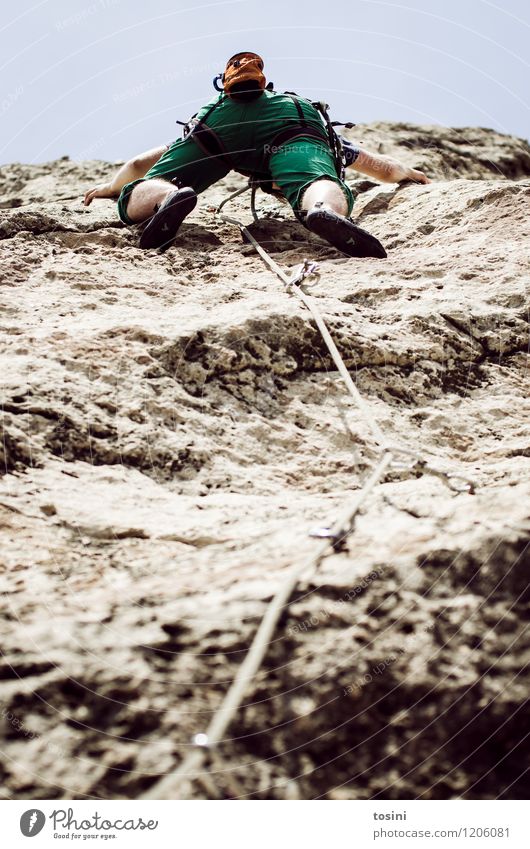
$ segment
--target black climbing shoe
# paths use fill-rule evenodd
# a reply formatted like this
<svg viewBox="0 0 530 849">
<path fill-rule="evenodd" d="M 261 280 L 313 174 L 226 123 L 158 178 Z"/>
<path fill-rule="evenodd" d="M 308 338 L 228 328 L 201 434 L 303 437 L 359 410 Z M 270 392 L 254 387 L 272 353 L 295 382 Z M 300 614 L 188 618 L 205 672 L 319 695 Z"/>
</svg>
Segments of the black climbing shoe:
<svg viewBox="0 0 530 849">
<path fill-rule="evenodd" d="M 307 229 L 319 236 L 347 255 L 353 257 L 368 257 L 385 258 L 387 254 L 381 243 L 373 236 L 366 231 L 357 226 L 349 219 L 330 210 L 315 207 L 307 213 L 304 223 Z"/>
<path fill-rule="evenodd" d="M 147 249 L 161 248 L 165 250 L 169 248 L 178 231 L 180 226 L 186 217 L 194 208 L 197 202 L 197 196 L 194 190 L 188 186 L 175 191 L 165 199 L 153 216 L 149 219 L 140 236 L 139 243 L 140 248 Z"/>
</svg>

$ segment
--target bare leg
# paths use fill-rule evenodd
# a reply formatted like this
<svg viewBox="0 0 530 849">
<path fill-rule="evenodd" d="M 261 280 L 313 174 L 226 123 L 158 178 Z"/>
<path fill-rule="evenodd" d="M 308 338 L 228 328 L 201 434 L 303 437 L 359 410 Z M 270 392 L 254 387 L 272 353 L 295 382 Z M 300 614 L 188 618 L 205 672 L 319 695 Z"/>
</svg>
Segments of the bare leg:
<svg viewBox="0 0 530 849">
<path fill-rule="evenodd" d="M 331 180 L 324 179 L 313 182 L 306 190 L 303 195 L 301 204 L 302 210 L 307 211 L 313 208 L 317 202 L 321 203 L 323 208 L 329 208 L 339 215 L 346 216 L 348 208 L 348 205 L 344 193 L 338 184 Z"/>
<path fill-rule="evenodd" d="M 168 181 L 156 178 L 152 178 L 138 184 L 134 188 L 129 198 L 127 206 L 127 214 L 131 221 L 138 223 L 142 222 L 151 217 L 155 213 L 157 206 L 161 204 L 169 194 L 171 194 L 177 189 L 174 185 Z"/>
</svg>

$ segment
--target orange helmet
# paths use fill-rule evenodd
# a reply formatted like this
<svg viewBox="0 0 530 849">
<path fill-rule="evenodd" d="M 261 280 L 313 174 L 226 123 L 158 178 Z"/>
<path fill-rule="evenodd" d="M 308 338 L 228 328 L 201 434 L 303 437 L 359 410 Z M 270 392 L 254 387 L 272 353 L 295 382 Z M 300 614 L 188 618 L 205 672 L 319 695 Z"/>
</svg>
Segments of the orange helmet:
<svg viewBox="0 0 530 849">
<path fill-rule="evenodd" d="M 258 54 L 250 52 L 242 52 L 234 55 L 228 61 L 222 79 L 223 87 L 226 94 L 235 100 L 250 100 L 261 94 L 266 85 L 266 79 L 263 73 L 264 64 L 262 59 Z"/>
</svg>

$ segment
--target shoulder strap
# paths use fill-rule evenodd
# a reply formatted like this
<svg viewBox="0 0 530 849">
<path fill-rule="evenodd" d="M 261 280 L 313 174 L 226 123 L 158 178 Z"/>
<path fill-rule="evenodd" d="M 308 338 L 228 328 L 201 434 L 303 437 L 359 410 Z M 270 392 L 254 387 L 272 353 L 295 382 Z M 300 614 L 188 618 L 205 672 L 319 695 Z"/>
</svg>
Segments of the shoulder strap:
<svg viewBox="0 0 530 849">
<path fill-rule="evenodd" d="M 294 103 L 297 110 L 300 123 L 303 127 L 307 127 L 307 122 L 297 95 L 293 92 L 285 92 L 285 94 L 289 95 Z"/>
</svg>

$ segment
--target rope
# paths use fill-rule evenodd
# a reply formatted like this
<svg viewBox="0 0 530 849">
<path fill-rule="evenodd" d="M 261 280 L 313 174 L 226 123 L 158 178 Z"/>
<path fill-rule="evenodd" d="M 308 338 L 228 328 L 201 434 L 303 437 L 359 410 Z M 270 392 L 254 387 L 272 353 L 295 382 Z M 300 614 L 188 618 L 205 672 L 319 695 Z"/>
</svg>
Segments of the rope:
<svg viewBox="0 0 530 849">
<path fill-rule="evenodd" d="M 250 242 L 263 260 L 284 284 L 286 290 L 296 295 L 310 312 L 321 334 L 335 365 L 358 409 L 371 431 L 374 439 L 383 451 L 390 451 L 396 456 L 403 455 L 409 458 L 409 462 L 402 467 L 407 469 L 428 472 L 443 479 L 451 489 L 457 492 L 475 492 L 475 487 L 473 482 L 464 477 L 439 470 L 431 466 L 421 455 L 406 448 L 389 444 L 379 425 L 370 411 L 368 406 L 356 387 L 318 308 L 314 302 L 300 287 L 306 277 L 311 276 L 320 277 L 317 264 L 306 260 L 289 276 L 263 248 L 244 224 L 238 220 L 220 212 L 225 204 L 250 188 L 255 196 L 255 186 L 249 184 L 224 200 L 216 210 L 216 215 L 225 222 L 237 226 L 246 239 Z M 258 220 L 254 208 L 253 210 L 254 219 Z"/>
<path fill-rule="evenodd" d="M 250 232 L 246 226 L 236 219 L 224 214 L 219 215 L 219 211 L 229 198 L 218 208 L 217 213 L 224 222 L 238 226 L 243 235 L 252 245 L 264 261 L 285 285 L 288 290 L 293 291 L 311 313 L 327 347 L 338 371 L 344 381 L 349 392 L 371 430 L 375 440 L 384 450 L 387 446 L 386 439 L 374 418 L 370 413 L 368 408 L 353 381 L 319 311 L 312 300 L 299 288 L 298 283 L 308 276 L 316 274 L 316 265 L 305 260 L 301 268 L 294 275 L 288 276 L 269 254 L 262 247 Z M 245 190 L 240 190 L 238 194 Z"/>
<path fill-rule="evenodd" d="M 312 315 L 337 369 L 363 417 L 371 429 L 373 437 L 383 450 L 388 450 L 387 442 L 380 428 L 354 383 L 319 311 L 312 300 L 298 287 L 294 287 L 294 291 Z"/>
<path fill-rule="evenodd" d="M 252 245 L 264 261 L 284 283 L 288 287 L 293 281 L 291 276 L 287 275 L 268 253 L 261 246 L 246 227 L 236 219 L 223 214 L 219 216 L 224 222 L 232 224 L 239 227 L 241 231 Z"/>
<path fill-rule="evenodd" d="M 384 435 L 354 383 L 319 311 L 313 302 L 299 286 L 307 276 L 317 275 L 317 265 L 306 260 L 289 276 L 260 245 L 245 225 L 236 219 L 220 213 L 224 205 L 248 189 L 250 185 L 232 194 L 217 208 L 216 213 L 224 222 L 237 226 L 271 270 L 281 279 L 287 290 L 296 294 L 312 315 L 341 377 L 382 451 L 380 459 L 349 507 L 331 528 L 320 529 L 312 535 L 323 539 L 315 553 L 294 568 L 280 586 L 267 607 L 249 650 L 220 706 L 214 714 L 205 732 L 196 735 L 193 741 L 195 747 L 184 759 L 180 766 L 155 783 L 140 799 L 186 799 L 193 779 L 201 781 L 213 798 L 220 798 L 209 772 L 200 771 L 220 743 L 242 704 L 247 688 L 259 670 L 266 654 L 280 617 L 286 607 L 302 575 L 307 571 L 317 569 L 331 547 L 335 551 L 343 550 L 345 539 L 352 533 L 355 518 L 367 497 L 381 480 L 396 456 L 405 455 L 409 457 L 407 468 L 430 472 L 444 478 L 447 484 L 458 491 L 474 491 L 472 483 L 462 478 L 433 469 L 420 456 L 408 450 L 389 445 Z M 228 772 L 224 772 L 226 781 L 233 784 L 236 780 Z M 253 214 L 256 221 L 253 192 Z M 240 795 L 236 789 L 234 796 Z"/>
<path fill-rule="evenodd" d="M 209 751 L 221 742 L 242 703 L 246 689 L 258 671 L 268 649 L 278 621 L 303 573 L 318 568 L 329 549 L 329 540 L 325 539 L 312 556 L 292 569 L 288 577 L 280 586 L 265 612 L 249 650 L 220 706 L 214 715 L 205 733 L 197 735 L 194 742 L 197 748 L 190 752 L 179 767 L 155 784 L 141 799 L 155 799 L 186 798 L 185 784 L 196 778 L 203 778 L 200 771 L 208 757 Z M 354 520 L 364 501 L 384 475 L 392 459 L 391 452 L 384 452 L 383 456 L 355 498 L 353 503 L 335 523 L 330 530 L 330 535 L 342 541 L 349 533 Z"/>
</svg>

